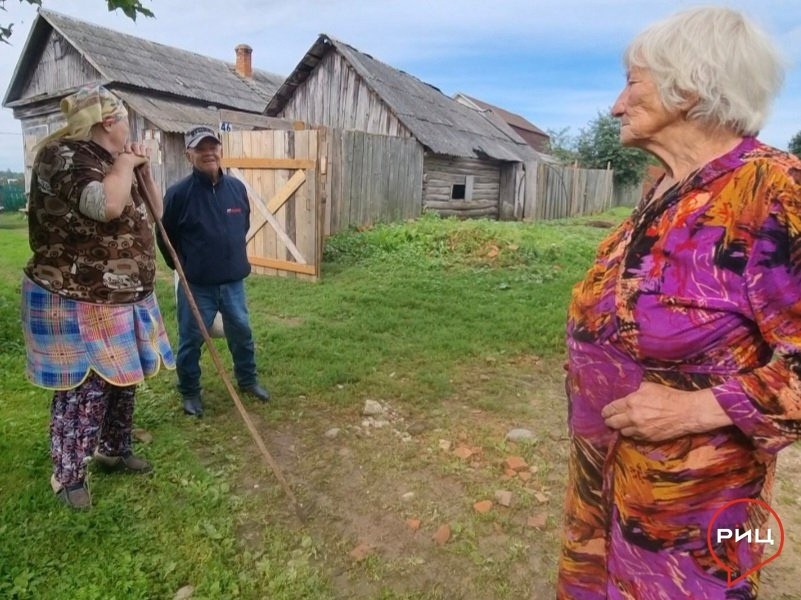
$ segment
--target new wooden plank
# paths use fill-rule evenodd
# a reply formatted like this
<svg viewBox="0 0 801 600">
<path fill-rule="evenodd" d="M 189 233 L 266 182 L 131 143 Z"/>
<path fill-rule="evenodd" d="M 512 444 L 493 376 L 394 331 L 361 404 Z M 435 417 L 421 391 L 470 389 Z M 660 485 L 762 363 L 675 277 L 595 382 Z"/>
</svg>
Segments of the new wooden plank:
<svg viewBox="0 0 801 600">
<path fill-rule="evenodd" d="M 261 238 L 263 236 L 262 229 L 266 222 L 266 220 L 256 205 L 261 203 L 260 200 L 255 198 L 248 194 L 250 209 L 250 227 L 246 237 L 247 242 L 246 249 L 247 254 L 259 254 Z M 237 146 L 236 152 L 236 156 L 245 157 L 252 155 L 252 141 L 247 131 L 239 131 L 234 134 Z M 239 173 L 241 179 L 247 189 L 253 187 L 252 171 L 248 171 Z M 261 273 L 258 269 L 254 272 Z"/>
<path fill-rule="evenodd" d="M 263 142 L 264 135 L 262 131 L 243 132 L 243 149 L 242 158 L 248 159 L 272 156 L 264 153 Z M 257 256 L 264 256 L 270 246 L 271 242 L 278 235 L 274 227 L 270 225 L 262 228 L 258 231 L 256 238 Z M 244 169 L 244 173 L 252 189 L 257 191 L 261 185 L 263 170 L 259 169 Z M 259 197 L 258 202 L 262 211 L 262 216 L 269 225 L 269 211 L 266 210 L 263 197 Z M 276 270 L 258 267 L 255 272 L 265 275 L 276 275 Z"/>
<path fill-rule="evenodd" d="M 246 180 L 241 172 L 237 169 L 232 169 L 231 174 L 244 183 L 252 203 L 264 218 L 265 222 L 269 223 L 276 235 L 281 238 L 283 242 L 291 252 L 293 257 L 301 264 L 307 264 L 307 261 L 295 244 L 289 237 L 272 214 L 266 210 L 264 201 Z"/>
<path fill-rule="evenodd" d="M 272 134 L 273 142 L 273 154 L 269 155 L 281 159 L 289 159 L 294 160 L 294 142 L 295 132 L 291 131 L 283 132 L 279 131 L 267 132 Z M 276 210 L 273 213 L 282 230 L 294 241 L 295 236 L 294 231 L 289 230 L 287 226 L 287 212 L 284 204 Z M 275 191 L 273 196 L 277 195 L 279 191 L 287 182 L 289 178 L 287 170 L 283 169 L 273 171 L 275 183 Z M 270 255 L 279 260 L 285 260 L 287 254 L 288 248 L 282 238 L 276 238 L 274 252 Z M 287 271 L 277 271 L 278 276 L 287 277 Z"/>
<path fill-rule="evenodd" d="M 315 253 L 314 263 L 318 268 L 322 261 L 322 255 L 324 240 L 322 233 L 322 221 L 325 208 L 325 177 L 319 174 L 320 169 L 307 171 L 307 175 L 315 184 L 309 186 L 309 194 L 310 210 L 307 217 L 310 221 L 308 227 Z M 317 130 L 314 136 L 309 139 L 309 152 L 318 158 L 318 165 L 321 150 L 325 150 L 325 132 Z"/>
<path fill-rule="evenodd" d="M 293 263 L 288 261 L 257 256 L 248 256 L 249 262 L 253 265 L 266 268 L 272 270 L 281 271 L 311 275 L 317 275 L 317 270 L 315 265 Z"/>
<path fill-rule="evenodd" d="M 284 206 L 287 201 L 306 180 L 306 173 L 302 170 L 298 170 L 294 174 L 269 201 L 267 207 L 270 212 L 275 213 Z"/>
<path fill-rule="evenodd" d="M 316 219 L 316 207 L 312 201 L 317 184 L 315 170 L 310 170 L 305 173 L 304 183 L 295 194 L 295 242 L 299 249 L 316 264 L 317 247 L 314 231 L 314 223 Z M 313 130 L 307 130 L 302 132 L 296 132 L 295 147 L 296 157 L 303 157 L 310 158 L 312 154 L 312 147 L 317 150 L 312 140 L 316 140 L 317 132 Z"/>
<path fill-rule="evenodd" d="M 286 230 L 295 243 L 313 263 L 314 261 L 314 253 L 305 248 L 300 241 L 299 234 L 299 229 L 298 212 L 302 208 L 298 205 L 304 200 L 302 199 L 304 185 L 302 183 L 291 196 L 295 196 L 284 202 L 286 221 Z M 290 156 L 296 159 L 307 158 L 307 130 L 295 131 L 292 137 L 292 143 L 287 146 L 287 151 Z M 306 175 L 305 171 L 299 171 L 292 174 L 292 176 L 284 187 L 288 187 L 293 184 L 293 180 L 298 173 L 303 173 L 304 182 L 306 182 Z M 283 258 L 289 259 L 291 258 L 287 252 Z"/>
<path fill-rule="evenodd" d="M 260 255 L 267 258 L 277 258 L 278 237 L 286 234 L 283 228 L 283 223 L 279 224 L 277 220 L 273 219 L 272 226 L 270 230 L 266 232 Z M 261 177 L 261 185 L 259 189 L 264 199 L 270 199 L 275 193 L 275 169 L 260 169 Z M 271 159 L 276 157 L 274 150 L 274 136 L 272 131 L 261 131 L 258 136 L 259 150 L 259 156 Z M 279 271 L 271 269 L 267 272 L 271 275 L 276 275 Z"/>
<path fill-rule="evenodd" d="M 314 160 L 289 158 L 270 158 L 244 157 L 240 155 L 236 157 L 223 157 L 222 164 L 223 168 L 234 167 L 242 169 L 300 169 L 315 168 L 316 164 Z M 263 133 L 283 133 L 279 131 L 273 132 L 241 132 L 254 134 Z"/>
</svg>

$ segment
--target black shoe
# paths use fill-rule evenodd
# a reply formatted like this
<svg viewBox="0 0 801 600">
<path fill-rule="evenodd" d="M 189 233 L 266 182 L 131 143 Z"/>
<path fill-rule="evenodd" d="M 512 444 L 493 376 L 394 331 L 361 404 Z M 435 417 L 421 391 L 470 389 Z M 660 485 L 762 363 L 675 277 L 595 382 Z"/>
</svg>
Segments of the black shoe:
<svg viewBox="0 0 801 600">
<path fill-rule="evenodd" d="M 201 397 L 198 393 L 197 395 L 183 395 L 183 409 L 185 414 L 200 417 L 203 415 L 203 409 Z"/>
<path fill-rule="evenodd" d="M 263 402 L 266 402 L 270 400 L 270 394 L 268 390 L 259 384 L 257 383 L 250 386 L 239 389 L 243 392 L 252 396 Z"/>
</svg>

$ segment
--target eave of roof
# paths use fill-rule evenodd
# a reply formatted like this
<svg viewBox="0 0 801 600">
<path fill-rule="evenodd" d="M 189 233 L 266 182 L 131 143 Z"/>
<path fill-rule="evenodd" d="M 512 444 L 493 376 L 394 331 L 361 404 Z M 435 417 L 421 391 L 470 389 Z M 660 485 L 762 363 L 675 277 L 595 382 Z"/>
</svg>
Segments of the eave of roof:
<svg viewBox="0 0 801 600">
<path fill-rule="evenodd" d="M 212 105 L 203 106 L 172 98 L 162 97 L 137 91 L 113 89 L 114 93 L 139 114 L 146 118 L 164 132 L 182 133 L 197 125 L 206 125 L 216 130 L 222 121 L 226 121 L 241 129 L 268 128 L 291 128 L 291 122 L 275 119 L 251 112 L 222 109 Z"/>
</svg>

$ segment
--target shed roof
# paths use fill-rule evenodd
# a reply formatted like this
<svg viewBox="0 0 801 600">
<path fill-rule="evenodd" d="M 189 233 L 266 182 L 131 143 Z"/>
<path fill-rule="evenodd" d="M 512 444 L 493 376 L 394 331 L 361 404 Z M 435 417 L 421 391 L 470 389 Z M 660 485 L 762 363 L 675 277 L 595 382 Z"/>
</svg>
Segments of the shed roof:
<svg viewBox="0 0 801 600">
<path fill-rule="evenodd" d="M 221 122 L 229 122 L 238 129 L 272 128 L 277 129 L 291 128 L 291 122 L 274 119 L 261 114 L 227 109 L 220 109 L 215 106 L 201 106 L 177 99 L 149 94 L 144 94 L 128 90 L 123 90 L 112 87 L 113 92 L 138 113 L 146 118 L 164 132 L 182 133 L 197 125 L 206 125 L 216 129 Z"/>
<path fill-rule="evenodd" d="M 328 51 L 337 51 L 364 81 L 367 86 L 382 99 L 397 118 L 420 142 L 434 153 L 460 157 L 487 158 L 513 162 L 537 159 L 537 153 L 497 115 L 475 111 L 445 95 L 437 88 L 409 74 L 394 68 L 352 47 L 322 33 L 275 94 L 267 107 L 267 115 L 277 115 L 284 108 L 298 86 L 304 83 Z"/>
<path fill-rule="evenodd" d="M 457 96 L 461 96 L 475 105 L 478 109 L 485 110 L 489 110 L 495 113 L 499 116 L 507 123 L 512 126 L 544 136 L 549 137 L 547 133 L 539 128 L 522 116 L 463 93 L 458 93 Z"/>
<path fill-rule="evenodd" d="M 21 98 L 28 77 L 39 60 L 50 31 L 55 30 L 69 42 L 99 74 L 105 84 L 117 83 L 143 90 L 155 91 L 223 107 L 253 112 L 262 112 L 273 94 L 284 79 L 280 76 L 255 69 L 251 80 L 237 74 L 233 64 L 217 59 L 146 40 L 92 24 L 49 10 L 40 9 L 22 52 L 4 99 L 4 105 L 15 106 L 38 100 L 40 98 Z M 53 89 L 53 93 L 69 91 Z"/>
</svg>

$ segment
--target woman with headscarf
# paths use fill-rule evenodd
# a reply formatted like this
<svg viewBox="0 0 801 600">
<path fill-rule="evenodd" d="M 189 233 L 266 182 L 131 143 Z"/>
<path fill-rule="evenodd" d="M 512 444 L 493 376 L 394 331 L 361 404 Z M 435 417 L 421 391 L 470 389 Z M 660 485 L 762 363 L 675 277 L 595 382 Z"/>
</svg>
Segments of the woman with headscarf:
<svg viewBox="0 0 801 600">
<path fill-rule="evenodd" d="M 102 86 L 87 86 L 62 100 L 60 107 L 68 124 L 41 142 L 33 165 L 28 213 L 31 257 L 24 270 L 22 285 L 22 321 L 27 350 L 27 377 L 33 384 L 53 391 L 50 428 L 52 467 L 51 486 L 60 499 L 73 508 L 87 508 L 92 504 L 86 480 L 88 463 L 93 459 L 102 469 L 144 473 L 151 469 L 150 463 L 132 454 L 132 426 L 136 385 L 165 366 L 174 369 L 174 359 L 154 292 L 155 248 L 152 226 L 162 213 L 161 198 L 150 171 L 148 153 L 142 145 L 129 142 L 128 113 L 119 99 Z M 155 213 L 150 216 L 133 171 L 139 168 Z"/>
<path fill-rule="evenodd" d="M 586 278 L 575 286 L 568 314 L 568 392 L 571 446 L 563 541 L 557 586 L 559 599 L 701 600 L 756 599 L 763 545 L 757 538 L 739 539 L 709 534 L 722 528 L 752 532 L 766 525 L 777 452 L 801 436 L 801 161 L 755 139 L 782 81 L 782 66 L 769 40 L 740 14 L 730 9 L 709 7 L 682 12 L 640 33 L 625 53 L 627 81 L 611 112 L 620 120 L 622 145 L 641 148 L 658 158 L 666 172 L 626 220 L 601 245 Z"/>
</svg>

